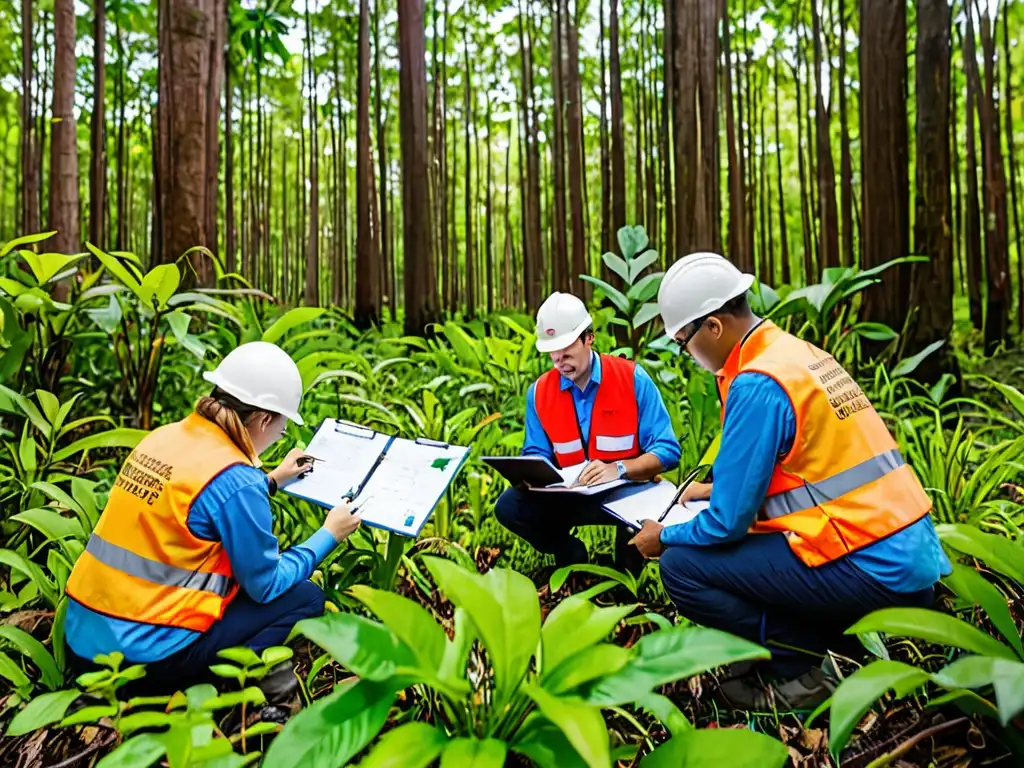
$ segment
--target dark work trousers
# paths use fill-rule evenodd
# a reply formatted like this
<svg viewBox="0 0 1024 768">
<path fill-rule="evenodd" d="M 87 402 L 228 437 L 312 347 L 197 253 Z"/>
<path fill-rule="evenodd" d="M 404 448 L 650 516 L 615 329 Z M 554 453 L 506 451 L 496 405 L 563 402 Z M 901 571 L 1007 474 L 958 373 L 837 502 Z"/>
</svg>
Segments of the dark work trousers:
<svg viewBox="0 0 1024 768">
<path fill-rule="evenodd" d="M 232 647 L 245 646 L 259 654 L 268 647 L 283 645 L 294 625 L 301 620 L 322 615 L 326 601 L 323 591 L 310 581 L 303 581 L 278 597 L 264 604 L 257 603 L 241 590 L 228 605 L 223 616 L 189 645 L 166 658 L 146 665 L 146 677 L 126 686 L 125 696 L 166 695 L 200 682 L 211 682 L 216 679 L 209 671 L 210 666 L 224 661 L 216 656 L 218 651 Z M 75 676 L 96 669 L 92 662 L 80 658 L 68 648 L 68 662 Z"/>
<path fill-rule="evenodd" d="M 495 509 L 496 517 L 502 525 L 523 539 L 540 552 L 554 555 L 556 566 L 560 567 L 588 562 L 588 554 L 584 543 L 570 532 L 576 526 L 617 524 L 615 518 L 600 507 L 607 494 L 587 496 L 557 492 L 547 493 L 510 488 L 499 497 Z M 627 526 L 618 523 L 615 544 L 615 559 L 617 567 L 638 574 L 645 563 L 635 548 L 627 544 L 635 532 Z"/>
<path fill-rule="evenodd" d="M 870 612 L 887 607 L 932 607 L 934 588 L 904 594 L 888 590 L 846 557 L 811 569 L 794 554 L 781 533 L 748 535 L 736 543 L 716 546 L 668 546 L 659 560 L 663 584 L 681 614 L 698 624 L 732 633 L 766 646 L 772 652 L 772 660 L 763 670 L 771 676 L 794 678 L 821 662 L 827 649 L 843 655 L 858 655 L 863 649 L 856 637 L 843 635 L 844 631 Z"/>
</svg>

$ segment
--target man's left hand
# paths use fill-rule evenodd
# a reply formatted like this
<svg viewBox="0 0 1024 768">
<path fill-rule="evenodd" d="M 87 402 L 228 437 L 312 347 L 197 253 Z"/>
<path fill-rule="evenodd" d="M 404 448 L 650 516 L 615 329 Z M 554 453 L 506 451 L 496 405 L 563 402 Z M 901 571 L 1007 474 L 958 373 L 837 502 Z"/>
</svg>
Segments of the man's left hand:
<svg viewBox="0 0 1024 768">
<path fill-rule="evenodd" d="M 581 473 L 577 481 L 577 485 L 595 485 L 613 481 L 618 479 L 618 471 L 615 464 L 608 464 L 598 460 L 594 460 L 589 463 Z"/>
<path fill-rule="evenodd" d="M 634 537 L 629 543 L 634 544 L 642 555 L 648 559 L 658 559 L 664 550 L 664 546 L 660 539 L 660 533 L 664 526 L 652 520 L 645 520 L 643 527 Z"/>
</svg>

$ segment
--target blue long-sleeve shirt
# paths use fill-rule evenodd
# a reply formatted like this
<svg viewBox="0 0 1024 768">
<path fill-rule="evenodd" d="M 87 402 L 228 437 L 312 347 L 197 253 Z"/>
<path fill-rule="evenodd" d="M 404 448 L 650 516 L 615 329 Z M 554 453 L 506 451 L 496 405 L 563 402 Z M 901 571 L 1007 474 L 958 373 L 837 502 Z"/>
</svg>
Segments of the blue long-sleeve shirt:
<svg viewBox="0 0 1024 768">
<path fill-rule="evenodd" d="M 738 540 L 746 534 L 763 503 L 777 459 L 791 449 L 796 433 L 796 415 L 787 394 L 774 379 L 761 373 L 747 372 L 737 376 L 730 387 L 720 449 L 714 464 L 712 494 L 709 508 L 688 522 L 663 528 L 660 540 L 667 545 L 714 545 Z M 850 560 L 884 586 L 896 592 L 907 593 L 927 588 L 951 571 L 951 566 L 940 544 L 930 516 L 926 516 L 903 530 L 849 555 Z"/>
<path fill-rule="evenodd" d="M 638 409 L 639 443 L 642 452 L 654 454 L 660 461 L 665 472 L 678 466 L 681 453 L 679 444 L 674 434 L 668 412 L 657 388 L 647 373 L 640 365 L 635 365 L 634 386 Z M 583 441 L 589 440 L 593 409 L 601 379 L 601 356 L 592 352 L 592 371 L 590 380 L 582 390 L 564 377 L 559 380 L 562 391 L 570 388 Z M 526 398 L 525 433 L 522 455 L 542 456 L 554 460 L 554 453 L 552 445 L 542 426 L 536 410 L 535 383 L 529 388 Z"/>
<path fill-rule="evenodd" d="M 331 532 L 321 528 L 301 544 L 281 553 L 273 531 L 267 477 L 261 470 L 238 464 L 226 470 L 207 485 L 195 499 L 188 514 L 187 524 L 193 535 L 205 540 L 222 542 L 236 578 L 243 592 L 259 604 L 269 602 L 300 582 L 309 578 L 315 568 L 337 545 Z M 130 662 L 148 663 L 164 659 L 198 639 L 199 633 L 192 630 L 127 621 L 102 615 L 69 598 L 65 632 L 68 644 L 78 657 L 90 659 L 101 653 L 121 651 Z"/>
</svg>

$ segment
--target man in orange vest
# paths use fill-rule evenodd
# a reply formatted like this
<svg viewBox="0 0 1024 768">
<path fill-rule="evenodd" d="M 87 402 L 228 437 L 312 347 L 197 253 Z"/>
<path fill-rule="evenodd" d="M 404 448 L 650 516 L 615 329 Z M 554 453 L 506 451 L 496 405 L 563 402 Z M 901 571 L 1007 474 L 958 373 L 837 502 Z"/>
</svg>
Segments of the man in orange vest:
<svg viewBox="0 0 1024 768">
<path fill-rule="evenodd" d="M 867 613 L 887 607 L 932 605 L 934 584 L 951 570 L 929 517 L 931 502 L 878 414 L 852 377 L 827 353 L 752 314 L 745 295 L 754 280 L 717 254 L 694 253 L 674 264 L 665 275 L 657 298 L 667 333 L 703 367 L 715 373 L 722 405 L 723 432 L 711 484 L 691 486 L 684 498 L 710 498 L 710 507 L 688 523 L 666 527 L 648 521 L 634 540 L 642 555 L 659 558 L 663 584 L 681 613 L 693 621 L 755 640 L 772 650 L 772 660 L 763 671 L 772 690 L 765 688 L 765 678 L 747 673 L 724 683 L 721 692 L 732 705 L 744 709 L 813 707 L 828 697 L 836 684 L 828 651 L 844 652 L 857 646 L 843 632 Z"/>
<path fill-rule="evenodd" d="M 562 468 L 589 462 L 580 477 L 582 484 L 593 485 L 623 477 L 642 482 L 678 465 L 680 451 L 667 410 L 654 383 L 643 368 L 624 358 L 597 354 L 593 349 L 592 319 L 583 302 L 571 294 L 555 292 L 541 305 L 537 317 L 537 350 L 550 355 L 554 367 L 530 387 L 527 393 L 523 455 L 545 456 Z M 570 533 L 574 526 L 611 524 L 614 520 L 600 508 L 604 495 L 546 494 L 511 488 L 500 497 L 496 506 L 497 520 L 541 552 L 554 555 L 556 567 L 588 562 L 586 546 Z M 616 537 L 616 559 L 620 566 L 636 571 L 644 562 L 628 544 L 630 530 L 621 527 Z"/>
</svg>

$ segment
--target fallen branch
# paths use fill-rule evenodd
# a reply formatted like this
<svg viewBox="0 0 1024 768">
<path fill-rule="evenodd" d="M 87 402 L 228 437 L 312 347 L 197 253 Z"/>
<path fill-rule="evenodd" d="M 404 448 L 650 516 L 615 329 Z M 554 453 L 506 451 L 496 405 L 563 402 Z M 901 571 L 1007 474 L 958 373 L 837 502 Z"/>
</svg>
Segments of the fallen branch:
<svg viewBox="0 0 1024 768">
<path fill-rule="evenodd" d="M 115 733 L 111 737 L 103 740 L 98 739 L 84 751 L 50 767 L 51 768 L 66 768 L 96 752 L 110 745 L 117 737 Z"/>
<path fill-rule="evenodd" d="M 894 750 L 881 756 L 870 763 L 866 768 L 880 768 L 901 757 L 920 742 L 941 732 L 968 723 L 968 717 L 962 717 L 926 729 L 908 739 Z"/>
</svg>

